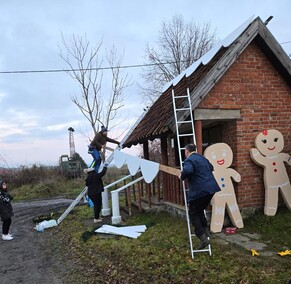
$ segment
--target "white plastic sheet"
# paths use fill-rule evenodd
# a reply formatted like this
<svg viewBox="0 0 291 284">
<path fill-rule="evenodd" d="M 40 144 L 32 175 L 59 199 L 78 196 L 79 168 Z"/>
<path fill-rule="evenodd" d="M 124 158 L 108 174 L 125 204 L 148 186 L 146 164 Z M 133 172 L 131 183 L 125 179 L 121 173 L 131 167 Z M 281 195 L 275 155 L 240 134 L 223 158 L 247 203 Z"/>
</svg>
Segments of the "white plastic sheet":
<svg viewBox="0 0 291 284">
<path fill-rule="evenodd" d="M 158 173 L 159 171 L 159 163 L 154 162 L 143 159 L 141 159 L 140 167 L 141 169 L 142 174 L 146 183 L 151 183 Z"/>
<path fill-rule="evenodd" d="M 132 176 L 136 174 L 139 169 L 141 170 L 142 175 L 147 183 L 151 183 L 158 173 L 159 171 L 159 163 L 154 162 L 130 155 L 122 152 L 118 150 L 115 150 L 114 155 L 114 161 L 117 168 L 121 167 L 125 164 L 127 164 L 129 171 Z"/>
<path fill-rule="evenodd" d="M 119 150 L 117 148 L 114 152 L 114 162 L 117 168 L 121 168 L 125 163 L 127 158 L 127 155 Z"/>
<path fill-rule="evenodd" d="M 140 160 L 142 160 L 138 157 L 133 156 L 129 155 L 127 155 L 126 162 L 130 173 L 133 177 L 136 174 L 140 167 Z"/>
<path fill-rule="evenodd" d="M 146 226 L 144 225 L 133 226 L 121 227 L 116 227 L 109 225 L 104 225 L 96 230 L 94 231 L 97 233 L 112 234 L 116 235 L 120 235 L 125 236 L 131 238 L 138 238 L 141 234 L 141 233 L 145 232 L 146 228 Z"/>
<path fill-rule="evenodd" d="M 57 226 L 57 224 L 56 220 L 52 220 L 46 221 L 47 220 L 43 221 L 37 224 L 35 228 L 37 231 L 41 232 L 48 228 L 52 227 Z"/>
</svg>

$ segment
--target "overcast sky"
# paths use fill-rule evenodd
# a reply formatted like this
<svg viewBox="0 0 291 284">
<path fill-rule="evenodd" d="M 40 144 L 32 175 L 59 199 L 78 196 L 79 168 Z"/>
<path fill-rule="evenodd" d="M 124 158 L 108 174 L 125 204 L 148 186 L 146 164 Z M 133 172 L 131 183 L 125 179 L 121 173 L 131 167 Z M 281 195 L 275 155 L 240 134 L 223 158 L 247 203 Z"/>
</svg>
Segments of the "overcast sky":
<svg viewBox="0 0 291 284">
<path fill-rule="evenodd" d="M 210 22 L 212 32 L 216 31 L 217 39 L 222 39 L 253 15 L 265 21 L 270 15 L 275 16 L 267 26 L 288 54 L 291 54 L 291 19 L 290 15 L 291 5 L 290 0 L 249 0 L 241 1 L 227 0 L 223 1 L 211 0 L 206 1 L 184 0 L 148 0 L 144 1 L 134 0 L 84 0 L 80 1 L 72 0 L 24 0 L 0 1 L 0 73 L 0 153 L 0 167 L 39 164 L 56 165 L 61 154 L 69 154 L 68 127 L 73 127 L 76 150 L 88 164 L 92 160 L 87 153 L 88 137 L 93 138 L 88 123 L 71 100 L 71 97 L 79 92 L 79 85 L 65 73 L 36 73 L 6 74 L 2 72 L 10 71 L 63 69 L 67 67 L 59 55 L 59 46 L 62 42 L 61 33 L 68 42 L 75 35 L 85 36 L 93 44 L 99 42 L 103 36 L 102 50 L 109 49 L 114 45 L 120 52 L 124 51 L 123 65 L 133 65 L 146 63 L 144 56 L 147 43 L 154 47 L 162 21 L 170 20 L 175 14 L 181 14 L 186 21 L 194 20 L 198 24 Z M 128 117 L 120 127 L 130 127 L 141 113 L 143 106 L 140 101 L 138 84 L 142 84 L 140 67 L 124 70 L 132 79 L 133 84 L 126 91 L 127 98 L 122 113 Z M 103 85 L 110 85 L 110 81 L 104 80 Z M 110 135 L 117 135 L 113 130 Z"/>
</svg>

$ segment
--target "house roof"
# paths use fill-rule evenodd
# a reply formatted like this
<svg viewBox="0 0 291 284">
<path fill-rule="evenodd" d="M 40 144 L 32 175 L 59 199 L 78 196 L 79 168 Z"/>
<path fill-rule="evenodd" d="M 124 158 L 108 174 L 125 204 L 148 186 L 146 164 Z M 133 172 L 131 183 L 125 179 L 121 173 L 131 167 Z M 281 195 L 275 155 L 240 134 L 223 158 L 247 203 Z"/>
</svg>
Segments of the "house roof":
<svg viewBox="0 0 291 284">
<path fill-rule="evenodd" d="M 175 96 L 180 95 L 185 95 L 188 87 L 190 91 L 192 108 L 194 110 L 216 83 L 235 61 L 237 57 L 241 54 L 250 43 L 255 40 L 256 42 L 277 68 L 283 77 L 291 84 L 291 61 L 285 52 L 259 17 L 253 20 L 253 17 L 246 21 L 221 42 L 217 44 L 203 56 L 178 76 L 164 86 L 162 95 L 158 98 L 132 132 L 122 146 L 127 147 L 153 139 L 171 135 L 175 133 L 175 125 L 172 98 L 172 92 L 175 92 Z M 182 104 L 176 107 L 183 107 L 183 100 L 180 100 Z M 182 112 L 181 117 L 186 116 Z"/>
</svg>

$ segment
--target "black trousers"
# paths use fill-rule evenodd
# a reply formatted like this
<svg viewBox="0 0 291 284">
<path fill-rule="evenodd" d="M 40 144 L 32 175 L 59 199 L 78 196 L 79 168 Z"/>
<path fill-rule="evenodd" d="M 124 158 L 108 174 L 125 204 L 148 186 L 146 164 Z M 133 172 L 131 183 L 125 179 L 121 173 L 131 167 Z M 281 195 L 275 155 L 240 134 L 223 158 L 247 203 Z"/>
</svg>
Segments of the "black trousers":
<svg viewBox="0 0 291 284">
<path fill-rule="evenodd" d="M 213 194 L 208 194 L 196 199 L 189 202 L 189 217 L 190 221 L 194 228 L 195 235 L 196 235 L 199 239 L 201 235 L 205 233 L 205 232 L 204 228 L 207 227 L 207 220 L 204 211 L 208 206 L 213 196 Z"/>
<path fill-rule="evenodd" d="M 92 201 L 94 205 L 94 217 L 95 219 L 99 219 L 101 210 L 102 202 L 102 194 L 101 192 L 99 193 L 92 195 L 94 196 L 89 196 L 89 197 Z"/>
<path fill-rule="evenodd" d="M 8 219 L 7 219 L 3 221 L 2 230 L 2 234 L 7 235 L 9 232 L 10 227 L 12 220 L 11 222 L 11 218 L 10 218 Z"/>
</svg>

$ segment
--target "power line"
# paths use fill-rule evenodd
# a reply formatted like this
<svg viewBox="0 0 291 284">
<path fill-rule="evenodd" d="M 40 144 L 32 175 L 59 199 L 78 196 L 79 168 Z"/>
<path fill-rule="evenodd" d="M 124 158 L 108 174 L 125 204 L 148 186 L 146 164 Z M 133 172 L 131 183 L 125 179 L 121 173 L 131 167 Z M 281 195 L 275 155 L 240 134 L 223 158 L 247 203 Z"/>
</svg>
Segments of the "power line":
<svg viewBox="0 0 291 284">
<path fill-rule="evenodd" d="M 176 62 L 161 62 L 159 63 L 143 64 L 129 65 L 119 66 L 107 67 L 91 68 L 87 68 L 59 69 L 36 70 L 28 70 L 8 71 L 0 71 L 0 74 L 16 74 L 35 73 L 48 73 L 67 72 L 86 71 L 86 70 L 90 71 L 99 70 L 120 69 L 137 68 L 144 67 L 148 67 L 157 65 L 161 65 L 172 64 Z"/>
<path fill-rule="evenodd" d="M 0 71 L 0 74 L 18 74 L 37 73 L 50 73 L 69 72 L 84 71 L 89 70 L 91 71 L 117 69 L 123 69 L 134 68 L 147 67 L 159 65 L 164 65 L 176 63 L 177 62 L 159 62 L 161 63 L 141 64 L 129 65 L 108 67 L 110 66 L 105 67 L 93 68 L 83 68 L 63 69 L 57 69 L 37 70 L 26 70 L 4 71 Z M 291 43 L 291 41 L 286 41 L 279 44 L 286 44 Z M 182 64 L 185 61 L 181 61 Z"/>
</svg>

